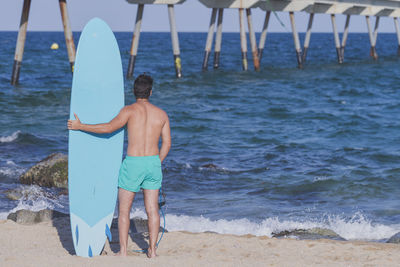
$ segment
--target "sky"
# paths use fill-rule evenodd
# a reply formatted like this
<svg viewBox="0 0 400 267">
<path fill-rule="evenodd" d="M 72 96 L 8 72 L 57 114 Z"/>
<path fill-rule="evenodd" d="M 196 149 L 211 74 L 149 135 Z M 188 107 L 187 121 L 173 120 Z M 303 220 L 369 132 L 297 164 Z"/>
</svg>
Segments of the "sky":
<svg viewBox="0 0 400 267">
<path fill-rule="evenodd" d="M 73 31 L 81 31 L 86 23 L 93 17 L 99 17 L 106 21 L 114 31 L 133 31 L 136 15 L 137 5 L 128 3 L 124 0 L 67 0 L 68 9 L 71 26 Z M 29 18 L 28 31 L 63 31 L 58 0 L 32 0 Z M 179 32 L 207 32 L 209 23 L 211 10 L 196 0 L 188 0 L 182 4 L 175 6 L 177 28 Z M 169 31 L 168 13 L 166 5 L 145 5 L 142 24 L 142 31 L 152 31 L 160 32 Z M 23 0 L 1 0 L 0 5 L 0 31 L 18 31 Z M 224 19 L 223 28 L 224 32 L 239 32 L 238 9 L 227 9 L 224 13 Z M 285 25 L 281 25 L 276 17 L 272 14 L 268 30 L 272 32 L 287 32 L 291 31 L 288 13 L 277 12 L 276 14 Z M 314 18 L 313 32 L 332 32 L 331 20 L 328 14 L 316 14 Z M 352 16 L 349 28 L 350 32 L 367 32 L 365 17 L 359 16 Z M 266 12 L 258 8 L 252 10 L 254 27 L 256 32 L 261 32 Z M 304 12 L 295 13 L 298 32 L 304 32 L 307 26 L 308 14 Z M 379 26 L 379 32 L 394 32 L 393 18 L 382 17 Z M 337 14 L 337 23 L 339 31 L 343 31 L 345 16 Z"/>
</svg>

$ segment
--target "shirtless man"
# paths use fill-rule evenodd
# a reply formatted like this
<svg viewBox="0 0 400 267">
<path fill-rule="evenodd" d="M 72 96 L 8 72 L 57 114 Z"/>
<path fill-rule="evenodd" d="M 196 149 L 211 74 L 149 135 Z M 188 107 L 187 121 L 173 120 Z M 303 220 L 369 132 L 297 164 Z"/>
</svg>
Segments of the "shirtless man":
<svg viewBox="0 0 400 267">
<path fill-rule="evenodd" d="M 121 109 L 120 113 L 108 123 L 91 125 L 81 123 L 77 115 L 75 115 L 76 120 L 68 120 L 68 130 L 78 130 L 102 134 L 111 133 L 127 125 L 128 137 L 128 143 L 127 156 L 123 161 L 120 169 L 118 185 L 119 215 L 118 222 L 120 246 L 119 256 L 126 256 L 127 250 L 128 234 L 130 223 L 129 215 L 135 195 L 142 188 L 144 192 L 144 201 L 146 212 L 148 217 L 149 239 L 149 247 L 146 255 L 151 258 L 156 256 L 156 244 L 158 237 L 160 221 L 158 202 L 158 196 L 162 180 L 161 162 L 166 158 L 171 146 L 171 141 L 169 120 L 165 111 L 148 102 L 152 92 L 153 79 L 149 76 L 144 74 L 137 77 L 134 84 L 134 94 L 136 98 L 136 102 Z M 159 150 L 158 144 L 161 136 L 162 142 L 161 149 Z"/>
</svg>

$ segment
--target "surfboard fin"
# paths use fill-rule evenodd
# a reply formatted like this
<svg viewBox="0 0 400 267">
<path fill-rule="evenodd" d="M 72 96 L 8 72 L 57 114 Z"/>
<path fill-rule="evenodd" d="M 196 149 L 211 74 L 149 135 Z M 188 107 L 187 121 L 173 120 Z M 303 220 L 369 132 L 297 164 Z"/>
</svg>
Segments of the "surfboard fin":
<svg viewBox="0 0 400 267">
<path fill-rule="evenodd" d="M 89 257 L 93 257 L 91 246 L 89 244 L 88 255 Z"/>
<path fill-rule="evenodd" d="M 78 246 L 79 236 L 78 224 L 77 226 L 76 224 L 75 238 L 76 236 L 76 246 Z"/>
<path fill-rule="evenodd" d="M 106 224 L 105 233 L 109 240 L 110 243 L 112 240 L 112 235 L 109 227 L 108 224 Z"/>
</svg>

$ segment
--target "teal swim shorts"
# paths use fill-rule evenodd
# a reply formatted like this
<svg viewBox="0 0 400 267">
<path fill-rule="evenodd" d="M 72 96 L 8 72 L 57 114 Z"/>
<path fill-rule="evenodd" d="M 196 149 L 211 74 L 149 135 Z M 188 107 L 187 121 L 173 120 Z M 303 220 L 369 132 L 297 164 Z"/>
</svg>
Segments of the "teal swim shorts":
<svg viewBox="0 0 400 267">
<path fill-rule="evenodd" d="M 129 191 L 136 192 L 140 191 L 141 188 L 144 189 L 156 190 L 161 188 L 162 178 L 161 162 L 158 154 L 153 156 L 144 156 L 140 157 L 132 156 L 128 156 L 124 159 L 120 168 L 118 185 L 119 187 Z"/>
</svg>

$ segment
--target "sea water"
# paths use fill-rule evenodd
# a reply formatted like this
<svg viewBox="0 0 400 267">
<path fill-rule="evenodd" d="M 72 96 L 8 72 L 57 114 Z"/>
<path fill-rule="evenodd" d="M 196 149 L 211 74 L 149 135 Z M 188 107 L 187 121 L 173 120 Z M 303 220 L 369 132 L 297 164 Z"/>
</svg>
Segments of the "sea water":
<svg viewBox="0 0 400 267">
<path fill-rule="evenodd" d="M 285 230 L 319 227 L 331 229 L 346 239 L 384 240 L 400 230 L 400 60 L 397 56 L 397 41 L 394 34 L 379 34 L 377 44 L 379 61 L 373 61 L 369 55 L 369 42 L 367 34 L 350 33 L 345 53 L 345 64 L 338 65 L 332 34 L 313 33 L 305 69 L 298 70 L 291 33 L 270 33 L 268 37 L 259 72 L 253 71 L 251 55 L 249 51 L 249 72 L 242 71 L 239 33 L 223 33 L 220 70 L 213 70 L 211 55 L 208 72 L 201 71 L 206 33 L 180 33 L 183 78 L 176 80 L 169 33 L 142 33 L 134 75 L 146 72 L 154 77 L 153 103 L 166 110 L 170 117 L 172 136 L 172 148 L 163 166 L 164 179 L 163 188 L 166 194 L 166 226 L 169 231 L 184 230 L 195 232 L 212 231 L 220 233 L 266 235 Z M 68 196 L 60 194 L 60 190 L 19 184 L 19 176 L 38 161 L 55 152 L 67 153 L 68 133 L 66 122 L 68 118 L 72 77 L 62 32 L 28 32 L 19 84 L 14 87 L 10 83 L 17 32 L 0 32 L 0 216 L 3 220 L 10 212 L 20 209 L 38 210 L 48 208 L 68 213 Z M 116 33 L 126 72 L 132 33 Z M 139 193 L 132 210 L 132 216 L 145 217 L 142 196 Z M 25 192 L 22 199 L 15 201 L 7 199 L 3 190 L 19 188 Z M 126 79 L 125 84 L 126 105 L 135 100 L 132 91 L 133 79 Z M 55 41 L 61 46 L 57 51 L 49 48 Z M 73 33 L 77 45 L 79 33 Z"/>
</svg>

